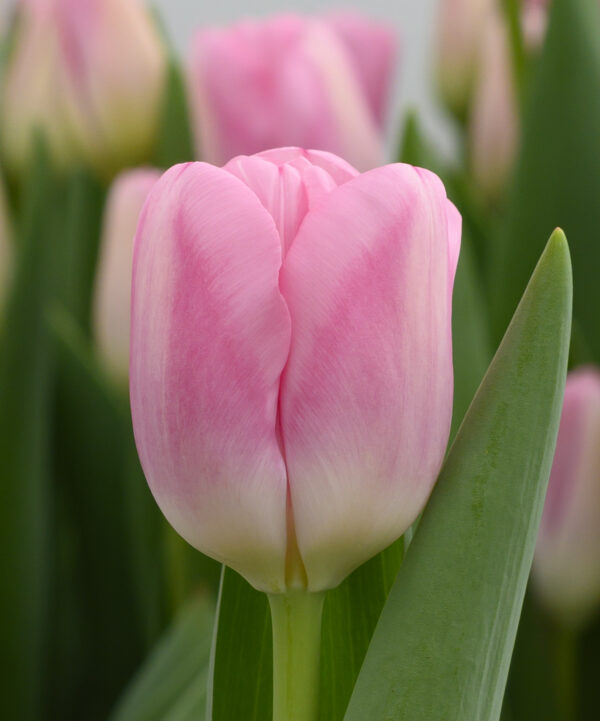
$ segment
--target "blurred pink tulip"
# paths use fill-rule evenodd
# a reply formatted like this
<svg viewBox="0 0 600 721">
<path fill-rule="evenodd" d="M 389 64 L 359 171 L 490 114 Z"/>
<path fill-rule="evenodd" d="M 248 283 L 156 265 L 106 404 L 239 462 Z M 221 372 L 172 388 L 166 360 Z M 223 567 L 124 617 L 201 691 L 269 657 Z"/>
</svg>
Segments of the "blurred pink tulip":
<svg viewBox="0 0 600 721">
<path fill-rule="evenodd" d="M 518 104 L 511 62 L 509 33 L 507 25 L 499 10 L 495 8 L 490 13 L 482 31 L 483 45 L 479 62 L 479 71 L 473 94 L 472 107 L 469 123 L 469 145 L 471 168 L 473 177 L 481 191 L 489 198 L 496 198 L 500 196 L 512 169 L 518 142 L 519 128 Z"/>
<path fill-rule="evenodd" d="M 23 170 L 31 160 L 32 137 L 37 129 L 44 135 L 54 161 L 63 167 L 84 160 L 106 175 L 144 160 L 153 149 L 163 94 L 166 64 L 165 52 L 148 11 L 139 0 L 19 0 L 19 13 L 13 49 L 8 60 L 1 112 L 2 139 L 7 161 L 13 170 Z"/>
<path fill-rule="evenodd" d="M 104 217 L 94 303 L 94 325 L 97 348 L 105 366 L 115 381 L 125 385 L 128 379 L 129 359 L 130 307 L 133 243 L 140 213 L 149 192 L 161 174 L 157 169 L 143 168 L 124 172 L 113 183 L 107 201 Z"/>
<path fill-rule="evenodd" d="M 583 624 L 600 604 L 600 369 L 590 367 L 575 370 L 568 376 L 556 451 L 533 565 L 533 580 L 535 587 L 544 603 L 566 623 L 573 625 Z"/>
<path fill-rule="evenodd" d="M 501 0 L 442 0 L 439 27 L 438 76 L 441 95 L 448 106 L 468 126 L 468 143 L 470 163 L 474 179 L 484 195 L 494 201 L 501 195 L 513 166 L 520 133 L 520 126 L 509 29 L 505 9 Z M 544 38 L 547 16 L 548 0 L 521 0 L 521 25 L 526 49 L 530 52 L 538 51 Z"/>
<path fill-rule="evenodd" d="M 219 165 L 240 154 L 248 154 L 283 145 L 299 145 L 335 152 L 362 170 L 381 164 L 383 153 L 383 141 L 380 129 L 388 92 L 394 54 L 394 40 L 387 31 L 375 23 L 359 20 L 357 16 L 338 15 L 331 21 L 285 15 L 262 21 L 245 21 L 230 28 L 201 30 L 194 38 L 188 71 L 188 76 L 198 155 L 208 161 Z"/>
<path fill-rule="evenodd" d="M 131 404 L 138 452 L 151 490 L 168 520 L 190 544 L 239 571 L 258 589 L 278 593 L 297 586 L 313 591 L 334 587 L 352 570 L 401 535 L 422 510 L 438 474 L 448 440 L 453 396 L 451 305 L 453 281 L 459 251 L 461 219 L 436 175 L 398 163 L 360 174 L 339 158 L 324 152 L 285 148 L 233 159 L 222 169 L 203 163 L 175 166 L 155 185 L 142 212 L 134 249 L 130 377 Z"/>
<path fill-rule="evenodd" d="M 442 97 L 449 107 L 461 117 L 467 112 L 476 78 L 482 42 L 482 30 L 489 12 L 499 0 L 441 0 L 438 27 L 438 60 L 437 64 L 438 84 Z"/>
</svg>

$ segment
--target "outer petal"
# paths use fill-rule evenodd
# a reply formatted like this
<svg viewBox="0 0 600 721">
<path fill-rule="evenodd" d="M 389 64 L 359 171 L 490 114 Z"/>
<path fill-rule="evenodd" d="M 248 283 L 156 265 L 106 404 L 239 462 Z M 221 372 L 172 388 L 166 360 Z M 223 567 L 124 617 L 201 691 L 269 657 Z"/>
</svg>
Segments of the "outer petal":
<svg viewBox="0 0 600 721">
<path fill-rule="evenodd" d="M 533 565 L 533 582 L 542 599 L 551 610 L 562 617 L 564 621 L 575 624 L 585 621 L 600 602 L 600 370 L 591 367 L 578 369 L 569 374 L 554 460 Z"/>
<path fill-rule="evenodd" d="M 152 168 L 144 168 L 122 173 L 113 184 L 107 201 L 102 231 L 101 248 L 95 293 L 94 310 L 94 329 L 99 352 L 115 380 L 126 383 L 128 378 L 130 329 L 130 307 L 133 243 L 141 210 L 150 191 L 161 175 L 160 171 Z"/>
<path fill-rule="evenodd" d="M 327 17 L 328 22 L 342 40 L 349 54 L 374 117 L 380 127 L 383 126 L 390 98 L 390 93 L 397 55 L 397 44 L 395 36 L 386 25 L 374 21 L 356 12 L 346 10 L 334 12 Z"/>
<path fill-rule="evenodd" d="M 137 447 L 146 477 L 160 507 L 178 532 L 198 549 L 236 569 L 260 590 L 283 591 L 286 544 L 286 472 L 276 432 L 279 379 L 289 351 L 290 319 L 277 285 L 282 251 L 272 219 L 247 187 L 227 172 L 202 163 L 172 167 L 153 189 L 141 217 L 134 253 L 130 378 L 132 410 Z"/>
<path fill-rule="evenodd" d="M 292 345 L 281 391 L 281 421 L 298 545 L 312 590 L 333 587 L 358 565 L 398 537 L 412 523 L 423 506 L 436 479 L 448 439 L 452 406 L 453 386 L 450 309 L 458 225 L 454 222 L 454 237 L 449 241 L 449 204 L 440 181 L 430 173 L 399 164 L 371 171 L 334 190 L 318 208 L 308 214 L 284 263 L 280 283 L 292 317 Z"/>
</svg>

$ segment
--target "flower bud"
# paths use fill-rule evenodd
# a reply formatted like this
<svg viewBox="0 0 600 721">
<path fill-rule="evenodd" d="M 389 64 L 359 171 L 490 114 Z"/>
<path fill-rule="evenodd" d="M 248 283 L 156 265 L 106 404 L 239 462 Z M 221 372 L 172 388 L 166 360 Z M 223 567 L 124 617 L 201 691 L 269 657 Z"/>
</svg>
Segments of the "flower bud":
<svg viewBox="0 0 600 721">
<path fill-rule="evenodd" d="M 343 27 L 338 35 L 333 24 L 320 20 L 289 16 L 279 16 L 266 21 L 246 21 L 227 29 L 207 29 L 198 33 L 193 40 L 188 76 L 199 157 L 216 164 L 222 164 L 236 155 L 254 153 L 274 146 L 297 145 L 335 152 L 362 170 L 379 165 L 383 154 L 383 142 L 378 126 L 383 114 L 384 98 L 389 77 L 392 39 L 378 27 L 366 25 L 359 29 L 357 20 L 336 23 L 335 27 Z M 376 37 L 380 46 L 372 48 L 369 63 L 365 63 L 366 47 Z"/>
<path fill-rule="evenodd" d="M 494 8 L 490 13 L 482 30 L 483 42 L 479 63 L 479 73 L 476 81 L 469 124 L 469 143 L 471 170 L 476 184 L 486 197 L 494 199 L 500 196 L 513 166 L 518 140 L 520 126 L 515 85 L 513 75 L 508 26 L 500 10 Z"/>
<path fill-rule="evenodd" d="M 1 129 L 7 162 L 13 171 L 24 171 L 31 161 L 33 135 L 38 131 L 44 136 L 54 162 L 63 168 L 84 161 L 92 164 L 102 175 L 110 175 L 123 166 L 136 164 L 148 158 L 154 145 L 163 93 L 166 63 L 165 52 L 150 16 L 139 0 L 20 0 L 13 49 L 8 61 L 2 100 Z"/>
<path fill-rule="evenodd" d="M 135 241 L 132 298 L 130 386 L 134 431 L 142 466 L 155 498 L 172 526 L 193 546 L 237 570 L 258 589 L 274 593 L 300 587 L 318 591 L 336 586 L 349 572 L 400 536 L 421 512 L 439 472 L 449 434 L 453 395 L 451 297 L 460 241 L 460 218 L 435 174 L 403 164 L 388 165 L 360 175 L 342 160 L 326 152 L 285 148 L 231 160 L 223 169 L 199 162 L 174 167 L 153 187 L 142 213 Z"/>
<path fill-rule="evenodd" d="M 442 0 L 438 28 L 438 61 L 437 65 L 438 83 L 442 97 L 450 109 L 462 118 L 466 114 L 476 79 L 480 53 L 482 45 L 482 29 L 490 11 L 498 0 Z"/>
<path fill-rule="evenodd" d="M 156 169 L 145 168 L 123 172 L 113 183 L 106 204 L 103 224 L 94 303 L 94 329 L 98 352 L 106 368 L 117 383 L 126 385 L 128 378 L 131 280 L 134 237 L 141 210 L 150 190 L 161 175 Z"/>
<path fill-rule="evenodd" d="M 556 450 L 535 554 L 532 581 L 544 604 L 565 623 L 572 625 L 584 623 L 600 603 L 600 369 L 589 367 L 571 372 L 568 376 Z"/>
</svg>

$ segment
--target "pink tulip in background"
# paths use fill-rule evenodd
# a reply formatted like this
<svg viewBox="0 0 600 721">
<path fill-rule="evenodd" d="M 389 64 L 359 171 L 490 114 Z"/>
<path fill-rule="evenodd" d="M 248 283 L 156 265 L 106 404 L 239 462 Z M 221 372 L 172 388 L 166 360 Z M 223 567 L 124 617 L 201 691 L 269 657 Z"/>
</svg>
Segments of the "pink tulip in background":
<svg viewBox="0 0 600 721">
<path fill-rule="evenodd" d="M 600 604 L 600 368 L 584 367 L 571 372 L 568 377 L 556 451 L 533 565 L 533 581 L 538 594 L 548 607 L 565 622 L 574 625 L 585 622 Z"/>
<path fill-rule="evenodd" d="M 236 155 L 253 153 L 277 146 L 298 145 L 334 152 L 363 171 L 379 165 L 383 157 L 383 137 L 382 130 L 395 61 L 395 39 L 386 27 L 355 14 L 337 13 L 326 20 L 291 15 L 277 16 L 265 21 L 248 20 L 231 27 L 203 29 L 194 37 L 188 68 L 188 81 L 193 113 L 198 156 L 212 163 L 223 164 Z"/>
<path fill-rule="evenodd" d="M 143 161 L 153 149 L 163 97 L 166 66 L 166 55 L 153 20 L 144 4 L 138 0 L 20 0 L 13 48 L 8 61 L 1 113 L 1 134 L 6 161 L 14 172 L 23 170 L 31 160 L 33 134 L 38 130 L 44 135 L 54 161 L 64 167 L 85 160 L 91 163 L 103 174 L 111 174 L 122 167 Z"/>
<path fill-rule="evenodd" d="M 153 187 L 142 213 L 135 242 L 132 299 L 130 386 L 135 436 L 143 469 L 157 502 L 172 525 L 194 547 L 241 572 L 256 588 L 274 593 L 297 587 L 317 591 L 336 586 L 349 572 L 401 535 L 421 511 L 436 479 L 448 441 L 453 395 L 451 320 L 452 287 L 459 250 L 461 220 L 438 178 L 430 172 L 397 163 L 361 174 L 331 153 L 286 148 L 231 160 L 223 169 L 201 162 L 175 166 Z"/>
<path fill-rule="evenodd" d="M 519 139 L 520 127 L 517 92 L 515 84 L 510 34 L 505 8 L 501 0 L 442 0 L 439 22 L 438 57 L 438 83 L 442 97 L 450 109 L 467 124 L 469 160 L 473 177 L 483 194 L 492 199 L 500 197 L 513 166 Z M 547 0 L 521 0 L 521 28 L 526 51 L 532 53 L 539 51 L 544 38 L 547 20 Z"/>
<path fill-rule="evenodd" d="M 140 213 L 149 192 L 162 173 L 150 167 L 123 172 L 114 182 L 108 197 L 104 216 L 95 292 L 94 309 L 94 326 L 98 352 L 111 376 L 119 383 L 126 384 L 128 380 L 131 281 L 133 250 L 133 243 Z"/>
</svg>

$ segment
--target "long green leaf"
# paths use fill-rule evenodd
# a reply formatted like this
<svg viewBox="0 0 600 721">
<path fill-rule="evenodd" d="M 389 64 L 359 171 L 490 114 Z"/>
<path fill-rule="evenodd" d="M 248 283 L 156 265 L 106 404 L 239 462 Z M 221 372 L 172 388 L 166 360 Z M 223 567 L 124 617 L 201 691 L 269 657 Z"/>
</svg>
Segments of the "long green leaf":
<svg viewBox="0 0 600 721">
<path fill-rule="evenodd" d="M 57 349 L 57 393 L 54 441 L 55 459 L 55 495 L 64 504 L 66 517 L 62 522 L 70 522 L 72 537 L 72 560 L 81 590 L 81 604 L 85 649 L 72 673 L 79 681 L 71 686 L 71 691 L 88 710 L 87 718 L 104 718 L 123 685 L 137 667 L 145 650 L 143 627 L 144 615 L 137 605 L 134 586 L 135 574 L 131 561 L 129 519 L 127 513 L 127 479 L 124 472 L 127 428 L 115 400 L 108 391 L 89 351 L 80 328 L 66 312 L 55 310 L 51 316 L 51 326 Z M 154 606 L 153 589 L 148 587 L 146 603 L 150 607 Z M 58 601 L 66 590 L 58 589 Z M 160 569 L 160 557 L 156 557 L 156 566 Z"/>
<path fill-rule="evenodd" d="M 549 242 L 502 343 L 463 422 L 379 621 L 344 721 L 498 721 L 503 694 L 555 445 L 565 381 L 570 328 L 572 283 L 568 248 L 563 234 L 558 230 Z"/>
<path fill-rule="evenodd" d="M 223 567 L 217 610 L 217 617 L 211 662 L 211 677 L 209 681 L 207 721 L 266 721 L 271 719 L 272 711 L 272 638 L 270 613 L 266 594 L 256 591 L 239 575 L 227 567 Z"/>
<path fill-rule="evenodd" d="M 323 613 L 322 634 L 320 699 L 320 721 L 342 721 L 375 627 L 403 558 L 403 539 L 399 539 L 387 549 L 363 565 L 347 578 L 338 588 L 331 591 L 326 596 Z"/>
<path fill-rule="evenodd" d="M 533 80 L 526 114 L 523 141 L 504 229 L 494 244 L 497 251 L 495 261 L 490 269 L 493 293 L 493 311 L 496 340 L 501 337 L 547 238 L 555 226 L 563 227 L 569 239 L 573 260 L 574 284 L 574 316 L 580 323 L 597 360 L 600 360 L 600 324 L 597 317 L 600 304 L 600 230 L 600 91 L 600 10 L 597 0 L 553 0 L 546 43 Z"/>
<path fill-rule="evenodd" d="M 7 301 L 0 345 L 0 548 L 0 635 L 5 663 L 0 679 L 0 694 L 3 716 L 18 721 L 38 721 L 42 710 L 43 658 L 47 620 L 50 500 L 48 487 L 50 386 L 52 359 L 43 315 L 48 293 L 45 270 L 49 261 L 56 218 L 54 207 L 56 189 L 44 150 L 40 147 L 37 153 L 35 169 L 23 190 L 23 209 L 18 240 L 14 283 Z"/>
<path fill-rule="evenodd" d="M 190 718 L 199 721 L 204 718 L 207 676 L 214 618 L 214 606 L 205 596 L 196 596 L 183 607 L 171 626 L 160 640 L 121 698 L 116 709 L 110 717 L 110 721 L 177 721 Z"/>
</svg>

